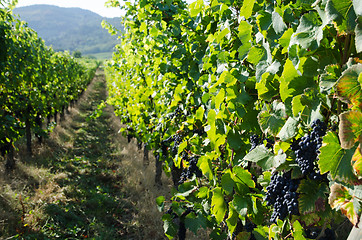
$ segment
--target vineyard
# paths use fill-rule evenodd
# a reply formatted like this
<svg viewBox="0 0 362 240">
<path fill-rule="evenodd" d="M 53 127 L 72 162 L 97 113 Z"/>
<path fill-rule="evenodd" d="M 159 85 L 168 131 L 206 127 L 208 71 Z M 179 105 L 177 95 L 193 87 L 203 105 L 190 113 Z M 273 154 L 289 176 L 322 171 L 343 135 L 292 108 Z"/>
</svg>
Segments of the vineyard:
<svg viewBox="0 0 362 240">
<path fill-rule="evenodd" d="M 169 238 L 186 239 L 204 229 L 209 232 L 209 239 L 346 239 L 348 234 L 340 230 L 359 225 L 362 199 L 361 177 L 362 149 L 362 2 L 357 0 L 198 0 L 188 5 L 182 1 L 140 1 L 125 4 L 126 15 L 123 20 L 125 31 L 114 55 L 106 69 L 109 93 L 108 103 L 114 106 L 117 115 L 125 126 L 122 131 L 129 139 L 136 138 L 146 154 L 151 150 L 156 159 L 156 185 L 162 170 L 172 179 L 174 186 L 171 198 L 160 196 L 156 201 L 163 216 L 165 235 Z M 108 5 L 120 7 L 120 1 L 110 0 Z"/>
<path fill-rule="evenodd" d="M 125 16 L 122 21 L 125 28 L 111 60 L 101 67 L 99 62 L 73 58 L 68 52 L 55 52 L 24 22 L 14 17 L 12 10 L 18 1 L 0 0 L 0 159 L 3 165 L 0 169 L 0 238 L 11 239 L 222 239 L 272 239 L 276 240 L 289 239 L 354 239 L 351 229 L 359 231 L 362 197 L 362 1 L 355 0 L 197 0 L 190 4 L 180 0 L 137 0 L 123 4 L 116 0 L 108 0 L 107 5 L 124 8 Z M 113 34 L 118 29 L 104 23 Z M 124 138 L 118 136 L 119 128 Z"/>
<path fill-rule="evenodd" d="M 81 63 L 72 58 L 68 52 L 56 52 L 45 45 L 43 40 L 38 37 L 37 33 L 28 27 L 26 23 L 14 18 L 11 10 L 15 7 L 16 1 L 1 1 L 0 50 L 0 106 L 0 120 L 1 124 L 0 133 L 0 150 L 2 155 L 7 157 L 6 168 L 11 169 L 15 168 L 14 155 L 14 144 L 21 138 L 26 137 L 27 141 L 27 150 L 30 156 L 32 153 L 32 132 L 36 135 L 40 142 L 51 127 L 52 121 L 57 122 L 58 114 L 64 116 L 65 109 L 76 101 L 94 76 L 96 70 L 99 64 L 94 62 L 88 66 L 86 62 Z M 44 130 L 42 125 L 47 121 L 47 126 Z"/>
</svg>

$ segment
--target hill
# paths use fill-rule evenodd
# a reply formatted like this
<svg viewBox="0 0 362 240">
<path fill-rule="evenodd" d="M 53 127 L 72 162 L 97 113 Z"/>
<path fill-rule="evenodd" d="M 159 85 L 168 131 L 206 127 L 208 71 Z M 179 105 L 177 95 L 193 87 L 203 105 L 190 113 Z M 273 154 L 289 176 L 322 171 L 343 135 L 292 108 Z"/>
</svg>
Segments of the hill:
<svg viewBox="0 0 362 240">
<path fill-rule="evenodd" d="M 102 28 L 101 23 L 103 19 L 120 29 L 122 28 L 119 18 L 105 18 L 93 12 L 79 8 L 65 8 L 49 5 L 33 5 L 31 6 L 15 8 L 14 13 L 19 15 L 20 19 L 28 22 L 29 27 L 33 28 L 38 33 L 41 38 L 45 40 L 46 44 L 53 47 L 56 51 L 67 50 L 71 52 L 78 50 L 84 55 L 107 56 L 111 56 L 114 47 L 117 43 L 117 36 L 111 36 L 106 29 Z"/>
</svg>

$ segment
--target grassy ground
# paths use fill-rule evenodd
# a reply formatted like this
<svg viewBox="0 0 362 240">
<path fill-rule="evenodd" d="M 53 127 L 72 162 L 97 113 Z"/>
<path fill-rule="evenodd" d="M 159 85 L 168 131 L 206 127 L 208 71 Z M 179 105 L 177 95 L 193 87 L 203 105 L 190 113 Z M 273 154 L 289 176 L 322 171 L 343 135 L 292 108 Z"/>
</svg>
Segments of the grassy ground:
<svg viewBox="0 0 362 240">
<path fill-rule="evenodd" d="M 158 189 L 154 184 L 154 159 L 152 158 L 149 166 L 143 166 L 143 158 L 142 151 L 138 150 L 135 141 L 130 144 L 118 132 L 121 126 L 114 114 L 112 108 L 103 103 L 106 98 L 105 81 L 103 71 L 98 71 L 94 80 L 75 107 L 71 109 L 69 114 L 58 124 L 43 144 L 36 144 L 33 158 L 26 157 L 24 147 L 20 143 L 17 158 L 17 168 L 12 172 L 6 172 L 3 168 L 4 163 L 0 161 L 0 239 L 164 239 L 161 216 L 156 207 L 155 198 L 160 195 L 168 195 L 171 183 L 163 176 L 163 189 Z"/>
</svg>

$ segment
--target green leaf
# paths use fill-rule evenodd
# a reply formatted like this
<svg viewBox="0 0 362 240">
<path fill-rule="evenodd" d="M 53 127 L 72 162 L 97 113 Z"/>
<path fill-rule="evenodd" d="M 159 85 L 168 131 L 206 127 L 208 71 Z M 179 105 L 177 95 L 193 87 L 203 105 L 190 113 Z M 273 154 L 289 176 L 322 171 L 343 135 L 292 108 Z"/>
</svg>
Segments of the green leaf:
<svg viewBox="0 0 362 240">
<path fill-rule="evenodd" d="M 268 150 L 264 145 L 259 145 L 250 152 L 244 157 L 244 160 L 254 162 L 258 164 L 258 165 L 262 167 L 263 171 L 278 167 L 286 161 L 286 154 L 278 151 L 278 155 L 275 155 Z"/>
<path fill-rule="evenodd" d="M 338 95 L 339 98 L 343 101 L 349 104 L 352 104 L 362 109 L 362 64 L 358 64 L 350 67 L 342 73 L 342 75 L 339 79 L 336 86 L 336 91 Z"/>
<path fill-rule="evenodd" d="M 294 34 L 293 28 L 289 28 L 289 29 L 285 31 L 281 37 L 279 38 L 279 42 L 280 46 L 282 46 L 283 47 L 282 54 L 284 54 L 288 52 L 288 49 L 293 32 Z"/>
<path fill-rule="evenodd" d="M 280 14 L 274 11 L 272 14 L 272 24 L 274 29 L 277 34 L 282 34 L 287 28 L 286 24 L 284 23 L 283 18 L 279 15 Z"/>
<path fill-rule="evenodd" d="M 218 187 L 212 190 L 213 194 L 211 201 L 211 207 L 212 205 L 211 212 L 215 217 L 217 223 L 220 224 L 223 220 L 225 216 L 227 210 L 227 206 L 224 199 L 224 196 L 220 187 Z"/>
<path fill-rule="evenodd" d="M 203 120 L 204 114 L 205 111 L 204 106 L 200 106 L 196 112 L 196 119 L 199 119 L 201 121 Z"/>
<path fill-rule="evenodd" d="M 309 125 L 314 121 L 318 119 L 322 119 L 323 117 L 321 113 L 322 103 L 317 90 L 313 88 L 314 89 L 306 89 L 304 94 L 294 97 L 292 101 L 292 111 L 294 116 L 296 116 L 300 117 L 303 121 Z"/>
<path fill-rule="evenodd" d="M 357 53 L 361 53 L 362 51 L 362 16 L 359 16 L 360 21 L 359 19 L 357 26 L 356 24 L 355 33 L 355 44 Z"/>
<path fill-rule="evenodd" d="M 241 196 L 237 194 L 235 194 L 232 203 L 236 211 L 242 216 L 246 216 L 248 211 L 248 200 L 244 197 Z"/>
<path fill-rule="evenodd" d="M 296 136 L 298 132 L 297 129 L 299 123 L 295 118 L 291 117 L 290 116 L 282 128 L 279 132 L 277 136 L 278 137 L 279 137 L 282 142 L 286 141 Z"/>
<path fill-rule="evenodd" d="M 209 159 L 214 157 L 214 155 L 210 153 L 208 153 L 205 155 L 200 157 L 200 158 L 197 165 L 201 170 L 203 174 L 204 175 L 211 181 L 213 179 L 213 175 L 211 159 Z"/>
<path fill-rule="evenodd" d="M 227 217 L 226 221 L 230 235 L 231 234 L 234 232 L 238 222 L 239 216 L 238 212 L 236 211 L 232 205 L 232 202 L 229 202 L 229 208 L 228 219 Z"/>
<path fill-rule="evenodd" d="M 333 87 L 339 78 L 341 74 L 341 70 L 339 65 L 335 64 L 336 65 L 330 65 L 326 66 L 324 72 L 321 76 L 320 78 L 320 82 L 319 87 L 320 85 L 321 92 L 325 93 L 329 93 L 329 92 Z"/>
<path fill-rule="evenodd" d="M 326 136 L 323 139 L 323 145 L 320 149 L 320 152 L 318 164 L 322 175 L 323 174 L 329 171 L 331 175 L 332 179 L 339 179 L 347 182 L 351 181 L 355 179 L 352 168 L 351 164 L 351 160 L 354 153 L 355 149 L 345 150 L 340 146 L 338 136 L 333 132 L 328 132 Z"/>
<path fill-rule="evenodd" d="M 350 0 L 330 0 L 327 2 L 326 9 L 327 15 L 328 15 L 330 19 L 337 23 L 337 28 L 339 32 L 339 34 L 351 33 L 354 31 L 356 24 L 356 19 L 357 17 L 353 7 L 353 2 Z"/>
<path fill-rule="evenodd" d="M 243 184 L 249 187 L 250 188 L 255 188 L 255 183 L 252 179 L 252 177 L 251 173 L 247 170 L 239 166 L 237 166 L 233 168 L 233 174 L 234 172 L 233 179 L 236 184 Z"/>
<path fill-rule="evenodd" d="M 260 82 L 256 83 L 256 88 L 258 91 L 258 95 L 260 99 L 267 101 L 271 101 L 273 97 L 274 97 L 279 94 L 279 84 L 278 77 L 277 75 L 273 75 L 268 72 L 267 72 L 262 75 L 262 78 Z"/>
<path fill-rule="evenodd" d="M 293 230 L 294 228 L 293 234 L 294 240 L 303 240 L 307 239 L 303 236 L 303 228 L 297 219 L 293 224 Z"/>
<path fill-rule="evenodd" d="M 361 139 L 362 139 L 362 112 L 353 110 L 351 111 L 345 112 L 341 114 L 340 113 L 339 120 L 340 118 L 339 125 L 339 136 L 341 144 L 341 147 L 345 149 L 349 149 L 353 147 L 355 143 Z"/>
<path fill-rule="evenodd" d="M 292 42 L 295 43 L 299 44 L 302 48 L 314 50 L 318 48 L 320 44 L 320 42 L 323 38 L 323 26 L 320 21 L 318 13 L 317 13 L 313 11 L 307 13 L 303 15 L 299 22 L 301 22 L 300 23 L 294 35 Z"/>
<path fill-rule="evenodd" d="M 244 60 L 249 52 L 251 47 L 252 47 L 251 41 L 252 27 L 250 24 L 245 21 L 241 21 L 239 24 L 238 31 L 238 36 L 241 43 L 241 45 L 238 50 L 240 60 Z"/>
<path fill-rule="evenodd" d="M 230 169 L 226 169 L 223 174 L 222 173 L 221 182 L 222 187 L 227 194 L 232 194 L 233 190 L 235 186 L 235 183 L 233 179 L 232 174 Z"/>
<path fill-rule="evenodd" d="M 227 142 L 234 151 L 240 150 L 243 145 L 243 142 L 240 134 L 237 129 L 233 128 L 228 132 L 227 138 Z"/>
<path fill-rule="evenodd" d="M 284 102 L 289 98 L 297 95 L 303 93 L 304 89 L 310 88 L 313 84 L 313 80 L 309 78 L 303 77 L 300 75 L 294 66 L 291 60 L 287 59 L 286 64 L 285 62 L 284 69 L 282 75 L 280 79 L 280 87 L 279 87 L 281 99 Z"/>
<path fill-rule="evenodd" d="M 239 16 L 243 16 L 246 18 L 244 19 L 248 19 L 252 14 L 252 12 L 254 5 L 254 4 L 256 0 L 246 0 L 244 1 L 239 13 L 241 15 Z"/>
<path fill-rule="evenodd" d="M 189 213 L 185 218 L 185 226 L 186 228 L 191 230 L 194 234 L 198 234 L 196 233 L 202 228 L 206 228 L 206 218 L 201 214 L 194 215 L 196 214 L 194 213 Z"/>
<path fill-rule="evenodd" d="M 284 125 L 286 121 L 287 116 L 285 111 L 285 107 L 284 103 L 280 102 L 276 101 L 274 101 L 270 107 L 271 109 L 267 109 L 269 108 L 269 106 L 268 106 L 259 113 L 258 117 L 258 121 L 261 129 L 265 134 L 269 134 L 275 136 L 278 134 Z"/>
<path fill-rule="evenodd" d="M 250 51 L 247 58 L 248 61 L 253 64 L 256 65 L 263 60 L 266 60 L 267 56 L 267 54 L 265 48 L 257 46 L 253 46 L 250 50 Z"/>
<path fill-rule="evenodd" d="M 299 202 L 299 209 L 302 214 L 306 214 L 317 211 L 321 211 L 325 209 L 324 203 L 325 204 L 326 203 L 327 195 L 329 192 L 328 186 L 325 183 L 307 179 L 303 180 L 302 180 L 299 186 L 298 191 L 300 193 Z"/>
<path fill-rule="evenodd" d="M 165 198 L 164 196 L 161 196 L 157 197 L 156 201 L 158 208 L 159 211 L 163 211 Z"/>
</svg>

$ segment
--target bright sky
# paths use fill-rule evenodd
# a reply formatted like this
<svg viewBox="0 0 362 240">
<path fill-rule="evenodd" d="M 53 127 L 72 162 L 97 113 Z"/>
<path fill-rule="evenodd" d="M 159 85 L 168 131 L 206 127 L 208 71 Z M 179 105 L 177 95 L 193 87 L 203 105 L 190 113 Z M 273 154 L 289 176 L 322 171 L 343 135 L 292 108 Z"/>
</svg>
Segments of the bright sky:
<svg viewBox="0 0 362 240">
<path fill-rule="evenodd" d="M 100 15 L 104 17 L 119 17 L 123 15 L 123 12 L 118 8 L 108 8 L 104 6 L 106 1 L 107 0 L 18 0 L 18 4 L 17 7 L 27 6 L 37 4 L 42 4 L 55 5 L 61 7 L 78 7 L 84 9 L 86 9 L 99 14 Z M 186 0 L 186 2 L 190 3 L 194 1 L 195 0 Z M 122 1 L 120 1 L 121 3 L 122 5 Z"/>
<path fill-rule="evenodd" d="M 104 6 L 106 0 L 19 0 L 18 3 L 17 7 L 27 6 L 37 4 L 42 4 L 55 5 L 61 7 L 77 7 L 89 10 L 98 14 L 105 17 L 119 17 L 122 15 L 122 11 L 118 8 L 108 8 Z"/>
</svg>

